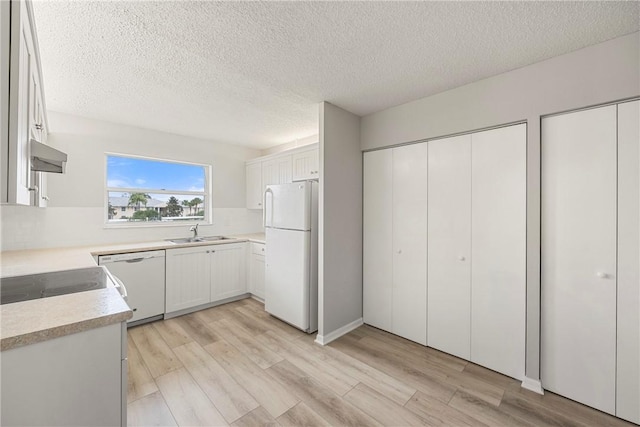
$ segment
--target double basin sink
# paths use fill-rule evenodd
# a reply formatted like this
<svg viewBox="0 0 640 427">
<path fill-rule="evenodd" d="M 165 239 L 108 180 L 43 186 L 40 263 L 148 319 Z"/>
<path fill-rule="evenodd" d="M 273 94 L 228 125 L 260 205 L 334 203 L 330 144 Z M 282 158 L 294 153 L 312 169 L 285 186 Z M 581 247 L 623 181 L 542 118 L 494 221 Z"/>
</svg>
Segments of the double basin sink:
<svg viewBox="0 0 640 427">
<path fill-rule="evenodd" d="M 201 242 L 211 242 L 225 240 L 231 240 L 231 238 L 222 236 L 204 236 L 202 237 L 196 237 L 169 239 L 165 239 L 165 240 L 174 244 L 183 244 Z"/>
</svg>

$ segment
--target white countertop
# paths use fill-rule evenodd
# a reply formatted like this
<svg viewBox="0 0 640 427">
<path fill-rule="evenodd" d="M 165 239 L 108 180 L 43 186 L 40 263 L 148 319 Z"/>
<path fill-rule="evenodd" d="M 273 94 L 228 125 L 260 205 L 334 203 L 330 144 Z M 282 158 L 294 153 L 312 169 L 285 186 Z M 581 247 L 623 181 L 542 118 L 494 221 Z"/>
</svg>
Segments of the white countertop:
<svg viewBox="0 0 640 427">
<path fill-rule="evenodd" d="M 0 306 L 0 319 L 2 326 L 0 330 L 0 349 L 4 351 L 9 349 L 127 320 L 132 317 L 132 313 L 115 288 L 97 290 L 9 304 Z M 229 240 L 180 244 L 163 241 L 140 242 L 79 247 L 39 249 L 0 252 L 0 278 L 42 273 L 96 266 L 94 255 L 102 255 L 153 250 L 172 249 L 193 246 L 215 245 L 250 241 L 265 244 L 265 235 L 261 233 L 229 236 Z"/>
</svg>

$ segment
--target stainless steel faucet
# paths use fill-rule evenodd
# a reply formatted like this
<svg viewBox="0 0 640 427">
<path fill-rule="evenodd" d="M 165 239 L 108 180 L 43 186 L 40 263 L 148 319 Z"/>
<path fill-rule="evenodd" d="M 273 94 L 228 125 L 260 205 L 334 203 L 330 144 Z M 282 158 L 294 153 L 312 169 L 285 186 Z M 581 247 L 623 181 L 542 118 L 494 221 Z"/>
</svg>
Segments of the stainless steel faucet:
<svg viewBox="0 0 640 427">
<path fill-rule="evenodd" d="M 196 224 L 196 225 L 190 227 L 189 231 L 191 231 L 195 234 L 193 234 L 193 239 L 196 239 L 198 236 L 198 225 L 200 224 Z"/>
</svg>

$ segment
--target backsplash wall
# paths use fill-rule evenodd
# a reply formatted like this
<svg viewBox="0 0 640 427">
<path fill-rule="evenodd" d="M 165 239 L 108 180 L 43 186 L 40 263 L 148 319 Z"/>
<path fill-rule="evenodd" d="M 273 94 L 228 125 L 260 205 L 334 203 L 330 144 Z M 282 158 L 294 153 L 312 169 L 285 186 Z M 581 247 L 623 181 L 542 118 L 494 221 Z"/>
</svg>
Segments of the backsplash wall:
<svg viewBox="0 0 640 427">
<path fill-rule="evenodd" d="M 212 183 L 213 225 L 200 225 L 200 235 L 218 235 L 262 232 L 262 212 L 246 209 L 245 161 L 262 155 L 259 150 L 213 141 L 199 139 L 79 117 L 50 111 L 49 116 L 50 133 L 48 144 L 67 153 L 69 157 L 66 174 L 48 174 L 49 207 L 5 206 L 0 207 L 1 225 L 1 251 L 11 250 L 90 245 L 145 241 L 188 236 L 189 223 L 167 226 L 108 228 L 104 227 L 105 195 L 105 152 L 118 153 L 206 164 L 212 165 Z"/>
</svg>

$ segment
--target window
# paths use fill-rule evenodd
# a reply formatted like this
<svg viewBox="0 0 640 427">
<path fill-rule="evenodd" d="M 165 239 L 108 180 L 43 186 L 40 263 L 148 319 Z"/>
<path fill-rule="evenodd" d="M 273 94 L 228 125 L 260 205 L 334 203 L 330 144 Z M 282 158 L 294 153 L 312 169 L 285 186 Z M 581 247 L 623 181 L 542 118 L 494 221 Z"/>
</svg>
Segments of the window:
<svg viewBox="0 0 640 427">
<path fill-rule="evenodd" d="M 150 225 L 200 221 L 210 222 L 211 214 L 210 210 L 211 203 L 209 179 L 211 166 L 113 154 L 106 154 L 106 223 L 116 225 Z"/>
</svg>

